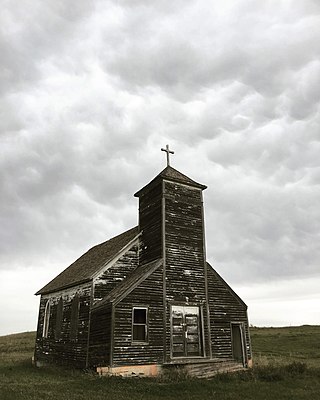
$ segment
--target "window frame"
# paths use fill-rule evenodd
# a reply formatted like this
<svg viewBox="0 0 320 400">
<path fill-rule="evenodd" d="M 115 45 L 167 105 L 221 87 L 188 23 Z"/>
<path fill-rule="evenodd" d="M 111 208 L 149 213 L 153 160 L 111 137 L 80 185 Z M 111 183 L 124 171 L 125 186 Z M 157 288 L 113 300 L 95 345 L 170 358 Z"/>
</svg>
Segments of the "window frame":
<svg viewBox="0 0 320 400">
<path fill-rule="evenodd" d="M 63 299 L 64 298 L 60 297 L 58 302 L 57 303 L 56 308 L 56 312 L 55 331 L 55 340 L 57 341 L 61 340 L 62 336 L 63 317 L 64 307 Z"/>
<path fill-rule="evenodd" d="M 148 306 L 133 306 L 132 309 L 132 321 L 131 325 L 132 333 L 132 343 L 135 344 L 145 344 L 149 343 L 149 310 Z M 135 323 L 134 320 L 134 314 L 135 310 L 142 310 L 140 309 L 145 310 L 146 314 L 146 322 L 144 323 Z M 144 326 L 145 328 L 145 338 L 144 340 L 136 339 L 134 337 L 134 326 Z"/>
<path fill-rule="evenodd" d="M 42 334 L 42 338 L 47 339 L 48 339 L 49 335 L 49 330 L 51 311 L 51 306 L 50 299 L 46 301 L 43 323 Z"/>
<path fill-rule="evenodd" d="M 77 293 L 73 298 L 71 302 L 70 324 L 70 328 L 69 335 L 70 341 L 76 341 L 78 340 L 79 320 L 80 300 L 79 296 Z M 74 305 L 75 301 L 78 304 Z"/>
</svg>

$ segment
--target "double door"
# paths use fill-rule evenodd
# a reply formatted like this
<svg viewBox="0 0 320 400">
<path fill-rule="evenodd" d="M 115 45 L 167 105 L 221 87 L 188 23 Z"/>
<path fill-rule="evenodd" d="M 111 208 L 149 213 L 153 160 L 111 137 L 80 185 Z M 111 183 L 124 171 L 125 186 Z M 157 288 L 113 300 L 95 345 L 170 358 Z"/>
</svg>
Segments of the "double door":
<svg viewBox="0 0 320 400">
<path fill-rule="evenodd" d="M 199 307 L 195 306 L 172 306 L 171 309 L 172 345 L 172 357 L 194 357 L 201 356 L 201 345 L 200 322 L 200 316 Z"/>
</svg>

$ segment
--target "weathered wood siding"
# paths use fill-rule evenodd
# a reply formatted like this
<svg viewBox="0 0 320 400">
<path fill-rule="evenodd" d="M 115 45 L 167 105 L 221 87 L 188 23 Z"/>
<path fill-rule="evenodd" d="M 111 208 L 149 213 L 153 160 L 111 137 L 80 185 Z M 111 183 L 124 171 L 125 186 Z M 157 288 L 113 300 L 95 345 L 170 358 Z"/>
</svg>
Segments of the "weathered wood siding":
<svg viewBox="0 0 320 400">
<path fill-rule="evenodd" d="M 204 236 L 202 201 L 201 189 L 189 187 L 177 183 L 165 182 L 164 187 L 165 211 L 165 238 L 164 236 L 166 250 L 165 254 L 166 296 L 167 303 L 173 303 L 178 302 L 188 304 L 203 305 L 203 316 L 204 336 L 205 340 L 204 347 L 208 357 L 208 350 L 209 343 L 206 296 L 205 271 Z M 167 305 L 166 311 L 167 353 L 167 360 L 170 356 L 170 309 Z"/>
<path fill-rule="evenodd" d="M 35 351 L 35 360 L 44 363 L 70 365 L 81 368 L 86 367 L 88 335 L 90 307 L 91 289 L 91 283 L 80 285 L 71 289 L 67 289 L 63 291 L 41 296 L 40 303 L 37 332 Z M 77 336 L 73 341 L 70 337 L 71 304 L 76 293 L 79 298 L 79 312 Z M 63 313 L 60 339 L 56 340 L 55 334 L 57 310 L 58 302 L 62 298 L 63 302 Z M 48 300 L 50 301 L 50 313 L 48 337 L 43 339 L 42 335 L 44 319 L 45 307 Z"/>
<path fill-rule="evenodd" d="M 112 305 L 110 304 L 102 308 L 94 309 L 91 314 L 90 327 L 89 359 L 89 367 L 108 366 L 110 363 L 111 339 L 112 329 L 111 331 L 112 323 Z"/>
<path fill-rule="evenodd" d="M 247 309 L 245 305 L 234 295 L 226 283 L 214 272 L 210 266 L 208 266 L 208 289 L 210 314 L 211 338 L 212 354 L 213 358 L 232 358 L 232 348 L 231 323 L 244 323 L 246 341 L 246 349 L 248 358 L 251 358 L 251 354 Z"/>
<path fill-rule="evenodd" d="M 101 275 L 94 280 L 94 302 L 98 301 L 104 298 L 109 292 L 129 275 L 138 265 L 138 254 L 139 248 L 138 244 L 135 244 L 108 269 L 101 273 Z"/>
<path fill-rule="evenodd" d="M 240 323 L 245 329 L 247 357 L 251 358 L 249 331 L 246 307 L 219 275 L 206 265 L 202 195 L 203 186 L 197 184 L 173 182 L 169 177 L 155 179 L 139 193 L 139 229 L 141 233 L 138 243 L 133 244 L 126 252 L 117 254 L 118 259 L 111 265 L 105 266 L 105 270 L 97 273 L 92 281 L 72 288 L 41 297 L 35 354 L 35 359 L 40 362 L 64 364 L 82 368 L 89 366 L 118 366 L 172 362 L 171 341 L 171 322 L 170 307 L 179 305 L 200 307 L 201 339 L 202 350 L 199 356 L 227 359 L 232 358 L 232 346 L 231 323 Z M 148 307 L 148 341 L 144 343 L 132 342 L 132 313 L 133 307 Z M 77 334 L 75 340 L 70 336 L 72 301 L 75 296 L 79 296 L 79 314 Z M 48 338 L 42 337 L 45 309 L 48 298 L 51 305 Z M 106 302 L 98 303 L 135 271 L 139 272 L 118 288 L 119 293 L 114 296 L 117 291 L 113 291 L 109 299 L 113 299 L 114 304 Z M 150 276 L 145 277 L 143 268 L 149 268 L 148 263 L 162 258 L 163 266 L 155 263 Z M 62 324 L 57 315 L 58 305 L 61 297 L 63 301 Z M 192 353 L 175 351 L 175 355 L 181 357 Z M 55 335 L 55 328 L 61 324 L 61 335 Z M 198 349 L 192 355 L 198 358 Z M 179 322 L 179 327 L 188 325 Z M 95 303 L 98 307 L 91 309 Z M 130 293 L 123 299 L 125 293 Z"/>
<path fill-rule="evenodd" d="M 203 232 L 202 213 L 201 190 L 189 188 L 182 185 L 165 182 L 165 234 L 166 256 L 166 294 L 167 300 L 186 301 L 186 296 L 191 301 L 205 301 L 204 257 L 203 250 Z"/>
<path fill-rule="evenodd" d="M 146 279 L 125 298 L 115 306 L 114 329 L 113 366 L 159 363 L 163 362 L 163 300 L 162 283 L 163 277 L 162 266 Z M 132 342 L 132 310 L 134 306 L 137 307 L 148 307 L 148 344 L 139 344 Z"/>
<path fill-rule="evenodd" d="M 110 364 L 111 340 L 112 333 L 111 329 L 112 325 L 112 306 L 110 304 L 100 308 L 94 309 L 91 314 L 90 327 L 89 360 L 89 366 L 105 366 Z M 101 275 L 94 279 L 93 283 L 94 303 L 96 303 L 103 299 L 113 289 L 137 268 L 139 255 L 139 245 L 137 242 L 110 267 L 101 273 Z"/>
<path fill-rule="evenodd" d="M 141 254 L 140 263 L 143 264 L 162 257 L 162 187 L 161 182 L 157 182 L 157 184 L 153 185 L 139 197 L 139 228 L 142 233 L 141 240 L 142 245 L 141 248 Z"/>
</svg>

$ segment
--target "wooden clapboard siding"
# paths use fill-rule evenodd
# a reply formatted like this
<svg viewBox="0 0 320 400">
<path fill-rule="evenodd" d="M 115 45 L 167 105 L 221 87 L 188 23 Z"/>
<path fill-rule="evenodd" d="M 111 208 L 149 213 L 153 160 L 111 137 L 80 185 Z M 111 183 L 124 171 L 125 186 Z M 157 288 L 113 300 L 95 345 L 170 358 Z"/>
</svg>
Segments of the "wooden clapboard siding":
<svg viewBox="0 0 320 400">
<path fill-rule="evenodd" d="M 165 229 L 164 237 L 165 245 L 165 266 L 166 300 L 170 303 L 178 302 L 188 304 L 201 305 L 202 311 L 202 323 L 204 339 L 204 347 L 202 355 L 208 355 L 209 341 L 206 296 L 205 262 L 204 245 L 204 233 L 201 189 L 187 186 L 183 184 L 168 182 L 164 182 L 164 199 L 165 203 L 164 207 Z M 166 348 L 167 350 L 166 359 L 170 359 L 170 335 L 171 331 L 170 318 L 170 307 L 166 307 Z"/>
<path fill-rule="evenodd" d="M 112 305 L 110 304 L 102 308 L 94 309 L 91 314 L 90 329 L 89 357 L 89 366 L 94 367 L 101 366 L 105 366 L 110 364 L 111 351 L 112 329 Z"/>
<path fill-rule="evenodd" d="M 220 276 L 208 265 L 207 271 L 208 281 L 208 289 L 210 316 L 211 334 L 212 357 L 216 358 L 232 358 L 231 322 L 243 323 L 245 329 L 246 343 L 246 349 L 248 357 L 251 358 L 251 353 L 247 312 L 247 307 L 242 301 L 232 290 Z"/>
<path fill-rule="evenodd" d="M 94 302 L 98 301 L 104 298 L 111 290 L 125 279 L 138 265 L 138 244 L 134 244 L 131 248 L 110 267 L 108 269 L 101 273 L 101 275 L 94 280 Z"/>
<path fill-rule="evenodd" d="M 198 189 L 189 188 L 183 185 L 165 182 L 165 234 L 166 256 L 166 294 L 167 300 L 184 300 L 187 296 L 190 301 L 205 301 L 204 259 L 203 248 L 203 227 L 202 218 L 201 191 Z"/>
<path fill-rule="evenodd" d="M 241 324 L 245 333 L 248 358 L 251 358 L 250 340 L 246 306 L 219 275 L 206 262 L 202 193 L 205 187 L 168 166 L 155 178 L 134 195 L 139 198 L 139 225 L 91 249 L 36 294 L 41 294 L 35 354 L 36 361 L 71 365 L 75 367 L 119 366 L 145 364 L 180 363 L 178 359 L 171 358 L 171 321 L 170 310 L 173 305 L 199 306 L 202 344 L 201 362 L 207 362 L 209 358 L 225 361 L 232 358 L 232 332 L 231 323 Z M 134 306 L 148 307 L 148 342 L 139 344 L 132 341 L 132 311 Z M 77 295 L 80 299 L 77 340 L 71 340 L 70 335 L 72 300 Z M 63 314 L 61 335 L 57 341 L 54 329 L 57 321 L 57 306 L 61 297 L 63 301 Z M 49 298 L 51 303 L 49 333 L 48 338 L 42 338 L 43 325 L 46 303 Z"/>
<path fill-rule="evenodd" d="M 161 266 L 147 278 L 126 297 L 115 306 L 114 319 L 113 366 L 161 363 L 163 360 L 163 317 L 162 270 Z M 137 344 L 132 341 L 132 310 L 134 306 L 148 307 L 148 343 L 144 344 Z"/>
<path fill-rule="evenodd" d="M 91 291 L 91 284 L 86 284 L 61 292 L 57 292 L 50 295 L 42 295 L 41 298 L 35 350 L 35 357 L 36 361 L 47 363 L 55 363 L 59 364 L 70 365 L 81 368 L 86 367 L 88 337 Z M 71 309 L 72 300 L 77 293 L 79 300 L 79 312 L 77 336 L 75 340 L 70 339 Z M 61 336 L 59 340 L 55 340 L 55 329 L 56 325 L 57 307 L 61 297 L 63 301 L 63 316 L 61 330 Z M 48 338 L 43 338 L 42 336 L 45 306 L 48 300 L 51 301 Z"/>
<path fill-rule="evenodd" d="M 162 187 L 161 182 L 156 181 L 158 183 L 153 185 L 139 197 L 139 229 L 141 233 L 141 254 L 140 263 L 142 264 L 161 258 L 162 254 Z"/>
</svg>

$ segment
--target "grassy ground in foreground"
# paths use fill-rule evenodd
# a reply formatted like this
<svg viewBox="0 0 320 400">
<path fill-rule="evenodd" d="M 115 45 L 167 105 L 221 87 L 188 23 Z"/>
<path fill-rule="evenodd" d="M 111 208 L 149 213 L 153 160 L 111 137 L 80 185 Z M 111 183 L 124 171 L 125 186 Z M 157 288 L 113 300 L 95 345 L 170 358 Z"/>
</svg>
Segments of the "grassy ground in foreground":
<svg viewBox="0 0 320 400">
<path fill-rule="evenodd" d="M 130 399 L 134 400 L 153 399 L 174 400 L 218 399 L 224 400 L 231 399 L 266 400 L 271 399 L 275 400 L 320 399 L 320 327 L 306 326 L 294 328 L 253 328 L 251 332 L 253 349 L 257 366 L 250 371 L 236 374 L 220 375 L 210 380 L 183 379 L 176 377 L 157 379 L 138 379 L 100 378 L 94 374 L 56 368 L 35 369 L 30 362 L 33 350 L 35 333 L 25 333 L 0 337 L 0 400 L 40 399 L 71 400 L 76 399 L 115 400 Z"/>
<path fill-rule="evenodd" d="M 304 325 L 306 326 L 295 327 L 273 328 L 250 328 L 255 365 L 259 365 L 272 364 L 286 364 L 292 362 L 301 362 L 306 363 L 308 367 L 316 367 L 320 368 L 320 326 L 314 326 Z"/>
</svg>

